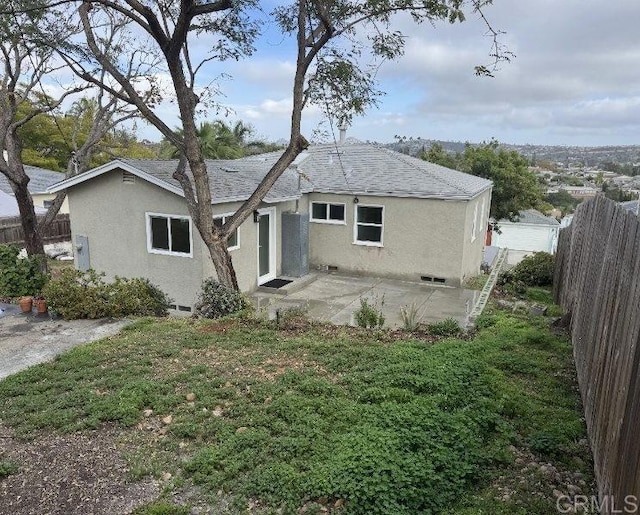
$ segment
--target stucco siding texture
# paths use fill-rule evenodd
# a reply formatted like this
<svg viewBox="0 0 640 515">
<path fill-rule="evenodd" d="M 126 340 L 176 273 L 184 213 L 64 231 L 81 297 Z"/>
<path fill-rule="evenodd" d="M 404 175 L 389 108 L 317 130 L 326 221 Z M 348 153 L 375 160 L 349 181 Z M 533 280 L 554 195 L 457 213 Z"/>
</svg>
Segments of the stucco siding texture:
<svg viewBox="0 0 640 515">
<path fill-rule="evenodd" d="M 464 246 L 463 259 L 461 265 L 461 280 L 478 275 L 480 271 L 480 264 L 482 263 L 484 246 L 489 219 L 491 196 L 491 191 L 486 191 L 466 203 L 466 217 L 465 230 L 463 242 Z M 473 232 L 475 228 L 475 235 Z"/>
<path fill-rule="evenodd" d="M 71 219 L 72 236 L 83 235 L 89 238 L 90 267 L 100 272 L 104 272 L 110 280 L 116 275 L 127 277 L 145 277 L 158 286 L 179 305 L 192 306 L 196 300 L 203 278 L 216 275 L 207 248 L 192 225 L 192 257 L 149 253 L 147 247 L 147 236 L 146 213 L 156 213 L 168 215 L 188 216 L 187 206 L 183 198 L 140 179 L 132 183 L 122 183 L 122 174 L 116 170 L 74 187 L 69 190 L 69 201 L 73 215 Z M 257 287 L 257 227 L 251 216 L 239 228 L 240 247 L 231 253 L 240 288 L 245 291 L 251 291 Z M 214 215 L 231 214 L 239 207 L 239 202 L 214 205 Z M 292 202 L 277 205 L 277 212 L 295 207 Z M 280 267 L 280 250 L 277 244 L 277 266 Z M 277 242 L 281 239 L 278 231 Z"/>
<path fill-rule="evenodd" d="M 88 237 L 89 244 L 90 266 L 98 272 L 104 272 L 109 280 L 116 275 L 127 277 L 145 277 L 158 286 L 179 305 L 191 306 L 195 299 L 193 293 L 197 291 L 202 281 L 203 269 L 203 245 L 199 238 L 194 237 L 192 247 L 193 257 L 153 254 L 148 252 L 147 245 L 146 212 L 184 216 L 188 215 L 186 203 L 181 198 L 139 179 L 132 184 L 123 182 L 121 173 L 114 171 L 96 178 L 90 182 L 77 185 L 69 191 L 70 208 L 73 214 L 71 221 L 72 237 L 83 235 Z"/>
<path fill-rule="evenodd" d="M 319 194 L 309 194 L 309 202 L 345 203 L 345 224 L 310 223 L 310 259 L 311 269 L 334 265 L 340 271 L 362 274 L 378 275 L 416 281 L 421 280 L 421 275 L 446 279 L 447 284 L 459 284 L 462 278 L 461 270 L 465 267 L 465 250 L 460 232 L 464 230 L 468 202 L 372 196 L 358 196 L 358 205 L 384 206 L 383 247 L 354 244 L 355 204 L 353 195 Z"/>
<path fill-rule="evenodd" d="M 541 226 L 502 222 L 499 224 L 500 234 L 493 232 L 493 245 L 499 247 L 515 250 L 530 251 L 542 251 L 551 253 L 555 252 L 555 246 L 559 227 L 555 227 L 547 225 Z"/>
</svg>

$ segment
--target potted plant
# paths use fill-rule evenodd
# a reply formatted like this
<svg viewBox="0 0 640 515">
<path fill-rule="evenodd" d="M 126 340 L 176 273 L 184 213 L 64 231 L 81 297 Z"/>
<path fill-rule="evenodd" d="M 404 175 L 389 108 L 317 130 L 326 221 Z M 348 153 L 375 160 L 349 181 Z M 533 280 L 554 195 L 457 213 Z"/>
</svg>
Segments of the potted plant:
<svg viewBox="0 0 640 515">
<path fill-rule="evenodd" d="M 24 297 L 20 297 L 18 303 L 23 313 L 29 313 L 32 311 L 33 305 L 33 298 L 30 296 L 22 296 Z"/>
<path fill-rule="evenodd" d="M 47 303 L 43 295 L 38 295 L 33 298 L 33 303 L 35 306 L 38 314 L 42 315 L 47 313 L 48 308 Z"/>
</svg>

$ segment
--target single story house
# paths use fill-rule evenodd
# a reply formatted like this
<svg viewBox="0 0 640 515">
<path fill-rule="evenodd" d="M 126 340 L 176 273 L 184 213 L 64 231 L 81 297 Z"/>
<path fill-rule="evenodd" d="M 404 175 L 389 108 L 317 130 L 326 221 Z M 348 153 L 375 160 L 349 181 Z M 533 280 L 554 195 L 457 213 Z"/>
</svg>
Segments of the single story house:
<svg viewBox="0 0 640 515">
<path fill-rule="evenodd" d="M 55 197 L 48 189 L 63 179 L 64 175 L 61 173 L 33 166 L 25 165 L 24 168 L 27 175 L 30 179 L 27 187 L 32 197 L 35 208 L 48 209 Z M 8 180 L 3 174 L 0 174 L 0 191 L 12 196 L 15 195 Z M 68 199 L 66 199 L 58 212 L 62 214 L 69 214 L 69 208 Z"/>
<path fill-rule="evenodd" d="M 19 217 L 20 214 L 17 202 L 14 196 L 8 194 L 1 190 L 0 191 L 0 218 L 10 218 Z M 42 208 L 36 206 L 35 209 L 36 215 L 46 214 L 46 210 Z"/>
<path fill-rule="evenodd" d="M 492 182 L 372 145 L 316 145 L 303 152 L 278 180 L 253 216 L 243 222 L 228 244 L 241 289 L 249 292 L 279 276 L 303 276 L 310 270 L 335 270 L 355 274 L 367 274 L 455 286 L 479 272 L 492 190 Z M 216 275 L 209 254 L 191 220 L 180 184 L 172 177 L 177 161 L 119 159 L 64 181 L 49 189 L 53 193 L 67 188 L 71 214 L 71 226 L 77 266 L 105 272 L 109 276 L 145 276 L 175 299 L 178 309 L 190 310 L 205 278 Z M 245 201 L 280 155 L 276 152 L 234 160 L 207 160 L 215 218 L 223 221 Z"/>
<path fill-rule="evenodd" d="M 549 217 L 534 209 L 520 211 L 518 221 L 500 220 L 497 225 L 497 229 L 492 232 L 491 245 L 509 249 L 508 263 L 515 264 L 531 253 L 542 251 L 555 254 L 560 224 L 555 218 Z"/>
</svg>

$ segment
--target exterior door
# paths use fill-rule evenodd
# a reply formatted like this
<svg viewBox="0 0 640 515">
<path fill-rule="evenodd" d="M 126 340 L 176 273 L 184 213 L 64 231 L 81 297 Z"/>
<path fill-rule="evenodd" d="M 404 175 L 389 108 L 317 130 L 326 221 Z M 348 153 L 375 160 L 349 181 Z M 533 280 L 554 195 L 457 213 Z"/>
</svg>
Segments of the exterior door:
<svg viewBox="0 0 640 515">
<path fill-rule="evenodd" d="M 258 284 L 262 284 L 276 278 L 275 235 L 275 208 L 267 208 L 269 209 L 259 210 L 258 235 Z"/>
</svg>

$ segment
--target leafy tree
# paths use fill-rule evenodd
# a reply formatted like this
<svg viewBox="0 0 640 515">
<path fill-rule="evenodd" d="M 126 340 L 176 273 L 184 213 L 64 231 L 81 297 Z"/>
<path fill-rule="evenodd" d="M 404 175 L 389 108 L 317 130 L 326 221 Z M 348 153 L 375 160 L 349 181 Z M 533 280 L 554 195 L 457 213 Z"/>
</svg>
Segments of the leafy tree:
<svg viewBox="0 0 640 515">
<path fill-rule="evenodd" d="M 296 67 L 292 85 L 292 110 L 289 142 L 282 154 L 247 201 L 221 227 L 213 224 L 210 188 L 203 149 L 199 139 L 196 118 L 202 108 L 215 103 L 210 90 L 195 89 L 198 73 L 212 60 L 238 59 L 254 53 L 253 43 L 259 32 L 262 14 L 253 0 L 203 2 L 196 0 L 183 0 L 179 2 L 124 0 L 86 0 L 78 4 L 78 12 L 88 48 L 69 49 L 69 63 L 81 78 L 111 92 L 115 84 L 122 89 L 118 97 L 135 106 L 146 120 L 157 128 L 179 152 L 179 160 L 174 177 L 182 186 L 192 219 L 210 253 L 219 281 L 237 289 L 237 280 L 226 245 L 228 238 L 259 205 L 278 178 L 309 144 L 301 132 L 302 110 L 311 103 L 319 107 L 332 119 L 346 122 L 376 103 L 380 92 L 376 89 L 375 76 L 380 59 L 395 59 L 402 54 L 405 38 L 390 26 L 393 15 L 402 12 L 411 16 L 415 22 L 464 21 L 466 9 L 480 15 L 488 0 L 438 0 L 419 2 L 392 0 L 381 2 L 301 0 L 273 8 L 270 17 L 285 35 L 296 43 Z M 162 69 L 170 78 L 182 125 L 178 131 L 169 127 L 155 109 L 157 98 L 144 98 L 139 88 L 123 73 L 123 64 L 136 60 L 137 43 L 163 57 Z M 115 59 L 106 51 L 103 30 L 106 19 L 132 24 L 132 36 L 126 47 L 131 51 L 131 59 Z M 493 39 L 492 58 L 495 64 L 510 57 L 498 43 L 498 33 L 486 22 Z M 209 44 L 209 52 L 197 61 L 191 42 L 195 36 Z M 477 75 L 492 75 L 492 66 L 476 66 Z M 101 78 L 92 73 L 94 67 L 104 68 L 110 76 Z M 372 61 L 370 66 L 361 63 Z"/>
<path fill-rule="evenodd" d="M 434 143 L 429 150 L 421 155 L 422 159 L 444 166 L 488 179 L 494 182 L 490 212 L 493 218 L 497 220 L 503 219 L 516 220 L 519 212 L 526 209 L 539 207 L 542 200 L 542 194 L 540 182 L 535 174 L 528 170 L 528 160 L 517 152 L 500 149 L 497 141 L 493 140 L 478 146 L 473 146 L 467 143 L 464 153 L 452 155 L 443 150 L 441 145 Z"/>
<path fill-rule="evenodd" d="M 60 125 L 54 117 L 62 103 L 68 98 L 86 91 L 90 86 L 84 83 L 68 85 L 56 99 L 44 94 L 42 82 L 45 77 L 63 70 L 67 65 L 56 58 L 60 56 L 59 48 L 78 33 L 78 29 L 61 8 L 44 9 L 41 3 L 32 0 L 14 0 L 7 3 L 11 10 L 0 18 L 0 151 L 0 171 L 7 179 L 16 198 L 25 239 L 25 248 L 30 256 L 44 253 L 42 233 L 53 220 L 65 198 L 65 191 L 58 194 L 44 217 L 40 220 L 36 217 L 32 198 L 28 190 L 29 178 L 24 169 L 24 157 L 35 160 L 40 157 L 39 164 L 60 164 L 60 141 L 44 141 L 47 152 L 33 148 L 23 156 L 25 141 L 33 143 L 41 136 L 38 132 L 46 129 L 48 122 L 54 120 L 55 125 Z M 115 90 L 115 96 L 102 89 L 95 89 L 96 98 L 87 105 L 76 104 L 77 112 L 67 123 L 74 127 L 81 125 L 87 112 L 91 112 L 87 135 L 83 142 L 72 137 L 72 157 L 66 164 L 67 174 L 87 169 L 94 146 L 121 121 L 139 116 L 137 112 L 121 102 Z M 118 27 L 112 25 L 105 43 L 109 48 L 121 48 L 116 36 Z M 94 70 L 95 76 L 104 78 L 104 71 Z M 133 78 L 135 69 L 129 67 L 129 77 Z"/>
<path fill-rule="evenodd" d="M 573 212 L 577 206 L 582 200 L 576 198 L 572 196 L 565 190 L 560 189 L 557 193 L 550 193 L 545 196 L 545 200 L 556 208 L 561 210 L 564 214 L 568 214 Z"/>
<path fill-rule="evenodd" d="M 454 155 L 447 153 L 441 145 L 437 143 L 433 143 L 427 152 L 423 152 L 420 156 L 420 158 L 427 161 L 443 166 L 454 169 L 458 169 L 461 161 L 461 157 L 458 153 Z"/>
<path fill-rule="evenodd" d="M 614 183 L 608 182 L 610 181 L 605 181 L 602 186 L 602 190 L 607 198 L 611 199 L 617 202 L 621 202 L 634 200 L 638 199 L 638 195 L 629 191 L 625 191 L 620 188 Z"/>
<path fill-rule="evenodd" d="M 488 179 L 494 182 L 491 204 L 491 214 L 495 220 L 503 219 L 516 220 L 520 211 L 531 208 L 536 208 L 542 199 L 542 194 L 539 182 L 535 174 L 528 170 L 528 160 L 517 152 L 500 149 L 497 141 L 493 140 L 478 146 L 467 145 L 462 158 L 461 171 Z"/>
</svg>

